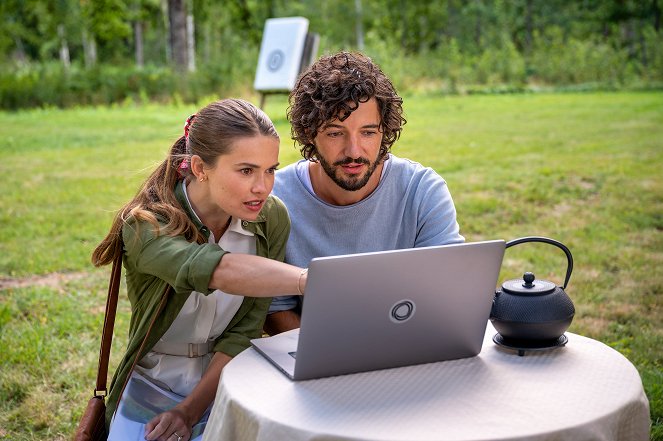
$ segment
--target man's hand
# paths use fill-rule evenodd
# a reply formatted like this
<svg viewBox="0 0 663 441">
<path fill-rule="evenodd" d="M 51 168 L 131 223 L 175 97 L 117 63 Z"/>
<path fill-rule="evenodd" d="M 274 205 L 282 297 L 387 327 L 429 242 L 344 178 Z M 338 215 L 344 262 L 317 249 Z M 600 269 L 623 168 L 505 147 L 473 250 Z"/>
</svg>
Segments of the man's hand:
<svg viewBox="0 0 663 441">
<path fill-rule="evenodd" d="M 263 330 L 269 335 L 273 335 L 301 327 L 300 326 L 300 317 L 294 310 L 288 310 L 284 311 L 279 311 L 267 315 Z"/>
</svg>

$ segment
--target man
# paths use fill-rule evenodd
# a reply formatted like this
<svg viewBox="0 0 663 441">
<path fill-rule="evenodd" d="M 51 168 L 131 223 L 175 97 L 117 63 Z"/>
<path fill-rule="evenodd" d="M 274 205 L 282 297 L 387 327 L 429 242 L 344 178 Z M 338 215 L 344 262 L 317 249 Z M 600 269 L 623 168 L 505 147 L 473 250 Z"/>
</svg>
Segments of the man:
<svg viewBox="0 0 663 441">
<path fill-rule="evenodd" d="M 292 137 L 300 146 L 304 159 L 277 172 L 273 193 L 284 201 L 290 213 L 292 227 L 286 250 L 286 262 L 306 268 L 313 257 L 429 246 L 463 242 L 456 219 L 456 211 L 445 181 L 434 171 L 410 160 L 399 158 L 390 153 L 391 147 L 399 137 L 405 120 L 402 115 L 402 100 L 387 77 L 368 57 L 355 53 L 342 52 L 334 55 L 322 57 L 304 72 L 289 97 L 288 118 L 292 126 Z M 294 297 L 274 297 L 264 330 L 271 335 L 299 327 L 298 300 Z M 396 267 L 384 271 L 398 271 Z M 353 281 L 339 281 L 340 285 Z"/>
</svg>

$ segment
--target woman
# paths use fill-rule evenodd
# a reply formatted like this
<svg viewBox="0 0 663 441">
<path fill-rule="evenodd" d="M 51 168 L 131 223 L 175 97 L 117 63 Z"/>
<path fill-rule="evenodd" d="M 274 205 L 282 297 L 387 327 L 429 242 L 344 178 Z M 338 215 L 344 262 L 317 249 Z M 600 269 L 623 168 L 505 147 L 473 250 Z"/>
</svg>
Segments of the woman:
<svg viewBox="0 0 663 441">
<path fill-rule="evenodd" d="M 131 312 L 128 348 L 111 382 L 106 419 L 113 435 L 111 420 L 128 376 L 142 376 L 152 384 L 186 398 L 177 405 L 158 414 L 145 425 L 146 440 L 187 440 L 196 435 L 192 430 L 213 401 L 221 371 L 231 358 L 249 346 L 249 339 L 259 337 L 272 295 L 284 293 L 302 294 L 306 283 L 306 270 L 282 263 L 290 227 L 289 217 L 283 202 L 270 195 L 278 162 L 279 136 L 267 115 L 245 100 L 227 99 L 210 104 L 188 119 L 182 137 L 175 142 L 168 157 L 151 175 L 134 198 L 119 211 L 106 238 L 94 251 L 92 261 L 97 266 L 110 264 L 118 253 L 122 253 Z M 133 360 L 138 360 L 132 374 Z"/>
</svg>

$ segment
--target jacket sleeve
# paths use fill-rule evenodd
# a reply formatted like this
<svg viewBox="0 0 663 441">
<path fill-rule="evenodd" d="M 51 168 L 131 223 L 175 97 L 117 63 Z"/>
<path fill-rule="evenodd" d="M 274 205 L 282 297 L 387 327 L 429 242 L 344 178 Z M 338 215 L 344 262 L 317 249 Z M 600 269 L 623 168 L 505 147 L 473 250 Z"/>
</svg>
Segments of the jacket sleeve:
<svg viewBox="0 0 663 441">
<path fill-rule="evenodd" d="M 250 339 L 261 337 L 265 319 L 271 302 L 271 298 L 254 298 L 246 297 L 240 309 L 224 332 L 215 343 L 214 351 L 221 352 L 233 357 L 250 346 Z M 274 202 L 274 207 L 269 213 L 264 231 L 265 235 L 262 242 L 259 236 L 257 237 L 258 243 L 258 255 L 281 261 L 285 259 L 285 249 L 290 230 L 290 220 L 284 204 L 273 196 Z"/>
<path fill-rule="evenodd" d="M 250 340 L 254 338 L 258 338 L 262 336 L 262 329 L 270 302 L 272 298 L 256 298 L 246 297 L 243 302 L 237 314 L 221 336 L 216 341 L 213 350 L 216 352 L 222 352 L 232 357 L 237 355 L 250 346 Z"/>
<path fill-rule="evenodd" d="M 200 244 L 188 241 L 182 236 L 169 236 L 157 234 L 154 227 L 147 222 L 128 221 L 122 229 L 125 255 L 125 264 L 128 268 L 144 274 L 148 274 L 160 278 L 174 288 L 176 292 L 190 292 L 194 290 L 203 293 L 210 293 L 209 284 L 214 270 L 226 252 L 215 244 Z"/>
<path fill-rule="evenodd" d="M 275 196 L 272 196 L 275 206 L 274 214 L 275 220 L 267 222 L 266 226 L 267 246 L 268 246 L 266 256 L 270 258 L 283 262 L 285 259 L 286 245 L 289 237 L 291 224 L 290 218 L 288 212 L 284 203 Z"/>
</svg>

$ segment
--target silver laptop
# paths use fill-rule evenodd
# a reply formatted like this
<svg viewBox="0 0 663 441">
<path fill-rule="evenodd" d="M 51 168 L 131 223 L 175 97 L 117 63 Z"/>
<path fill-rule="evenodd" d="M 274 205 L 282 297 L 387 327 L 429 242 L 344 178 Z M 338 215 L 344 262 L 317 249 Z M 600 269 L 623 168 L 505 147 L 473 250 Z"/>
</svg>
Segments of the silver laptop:
<svg viewBox="0 0 663 441">
<path fill-rule="evenodd" d="M 254 348 L 293 380 L 303 380 L 475 356 L 480 352 L 505 249 L 504 240 L 478 242 L 317 258 L 310 262 L 306 289 L 304 295 L 300 328 L 270 337 L 250 340 Z"/>
</svg>

